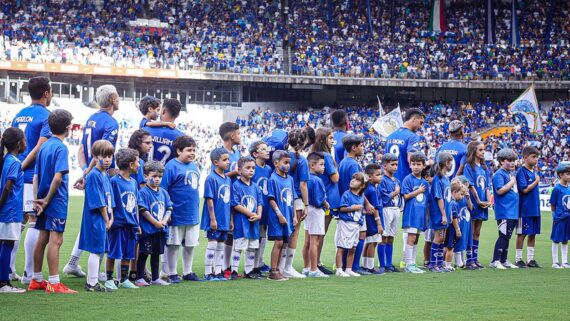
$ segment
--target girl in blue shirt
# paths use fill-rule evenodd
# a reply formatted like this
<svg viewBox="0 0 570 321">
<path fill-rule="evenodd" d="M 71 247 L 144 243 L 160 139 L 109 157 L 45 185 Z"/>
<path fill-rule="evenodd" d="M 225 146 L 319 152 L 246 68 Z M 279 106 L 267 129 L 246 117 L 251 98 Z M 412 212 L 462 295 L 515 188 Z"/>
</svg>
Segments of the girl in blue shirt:
<svg viewBox="0 0 570 321">
<path fill-rule="evenodd" d="M 570 238 L 570 189 L 569 185 L 570 179 L 570 163 L 560 163 L 557 168 L 556 171 L 560 179 L 559 183 L 553 189 L 550 200 L 553 218 L 553 222 L 551 235 L 552 245 L 552 257 L 553 261 L 552 268 L 558 269 L 565 268 L 570 268 L 568 261 L 568 247 L 567 243 Z M 562 259 L 562 264 L 559 263 L 558 256 L 558 251 L 559 243 L 562 243 L 561 247 Z"/>
</svg>

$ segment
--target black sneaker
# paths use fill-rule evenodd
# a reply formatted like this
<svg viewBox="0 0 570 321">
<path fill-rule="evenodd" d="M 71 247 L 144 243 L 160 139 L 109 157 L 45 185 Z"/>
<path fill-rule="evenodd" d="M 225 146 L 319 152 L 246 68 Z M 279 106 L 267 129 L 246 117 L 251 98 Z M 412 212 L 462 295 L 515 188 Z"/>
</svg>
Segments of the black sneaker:
<svg viewBox="0 0 570 321">
<path fill-rule="evenodd" d="M 257 272 L 256 274 L 253 270 L 252 272 L 248 273 L 247 272 L 244 276 L 244 278 L 249 279 L 261 279 L 261 277 Z"/>
<path fill-rule="evenodd" d="M 476 265 L 478 269 L 482 269 L 486 268 L 479 262 L 477 260 L 474 264 Z"/>
<path fill-rule="evenodd" d="M 400 270 L 394 266 L 393 265 L 391 266 L 386 268 L 387 273 L 388 271 L 393 273 L 400 272 Z"/>
<path fill-rule="evenodd" d="M 84 285 L 84 289 L 88 292 L 107 292 L 107 290 L 104 286 L 103 288 L 99 283 L 97 283 L 93 286 L 92 286 L 87 283 Z"/>
<path fill-rule="evenodd" d="M 261 269 L 259 268 L 254 268 L 252 272 L 250 273 L 253 273 L 257 275 L 261 278 L 263 278 L 267 277 L 267 273 L 263 273 Z"/>
<path fill-rule="evenodd" d="M 527 267 L 532 268 L 541 268 L 541 266 L 534 260 L 530 260 L 527 265 Z"/>
<path fill-rule="evenodd" d="M 334 274 L 333 271 L 332 271 L 322 264 L 317 266 L 318 268 L 323 274 L 328 275 L 332 275 Z"/>
<path fill-rule="evenodd" d="M 527 268 L 527 266 L 525 262 L 521 260 L 520 260 L 516 262 L 515 265 L 516 266 L 519 268 Z"/>
<path fill-rule="evenodd" d="M 236 271 L 232 271 L 230 275 L 230 278 L 228 279 L 233 280 L 237 280 L 239 277 L 238 273 Z"/>
<path fill-rule="evenodd" d="M 201 282 L 205 280 L 199 277 L 194 273 L 190 273 L 183 276 L 183 280 L 190 281 Z"/>
</svg>

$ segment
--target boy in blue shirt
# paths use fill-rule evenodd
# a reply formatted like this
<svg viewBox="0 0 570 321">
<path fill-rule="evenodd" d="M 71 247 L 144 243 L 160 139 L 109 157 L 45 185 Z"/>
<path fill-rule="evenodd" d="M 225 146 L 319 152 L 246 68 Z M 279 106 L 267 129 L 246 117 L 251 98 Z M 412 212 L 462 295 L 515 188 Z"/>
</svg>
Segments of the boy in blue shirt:
<svg viewBox="0 0 570 321">
<path fill-rule="evenodd" d="M 192 137 L 185 135 L 176 138 L 173 144 L 176 157 L 167 163 L 161 186 L 168 192 L 173 204 L 173 209 L 167 238 L 166 259 L 168 266 L 169 282 L 179 284 L 180 280 L 177 270 L 178 256 L 179 247 L 183 245 L 182 257 L 183 269 L 183 280 L 196 281 L 202 280 L 193 272 L 192 265 L 195 247 L 199 244 L 200 219 L 199 210 L 200 201 L 199 190 L 200 171 L 195 161 L 196 157 L 196 142 Z"/>
<path fill-rule="evenodd" d="M 566 268 L 570 268 L 568 261 L 568 240 L 570 240 L 570 163 L 561 163 L 557 167 L 556 171 L 560 180 L 553 190 L 550 199 L 553 222 L 551 235 L 552 247 L 552 257 L 553 261 L 552 268 L 559 269 Z M 558 247 L 561 242 L 561 249 L 562 263 L 561 265 L 558 256 Z"/>
<path fill-rule="evenodd" d="M 518 169 L 516 175 L 517 187 L 520 192 L 519 205 L 519 213 L 520 217 L 518 221 L 515 265 L 521 268 L 538 268 L 541 266 L 534 260 L 535 242 L 536 234 L 540 234 L 541 224 L 539 188 L 540 176 L 536 170 L 540 151 L 536 147 L 530 146 L 523 147 L 522 155 L 524 160 L 524 165 Z M 527 262 L 522 261 L 522 255 L 524 240 L 528 235 L 527 246 Z"/>
<path fill-rule="evenodd" d="M 240 178 L 232 184 L 231 199 L 231 206 L 233 210 L 234 234 L 234 246 L 232 258 L 232 272 L 230 276 L 232 280 L 238 279 L 238 270 L 241 258 L 242 251 L 246 250 L 245 271 L 245 277 L 251 279 L 258 279 L 262 276 L 253 271 L 254 267 L 255 254 L 259 246 L 259 221 L 261 220 L 263 208 L 263 201 L 262 194 L 259 188 L 252 180 L 255 170 L 255 160 L 249 156 L 239 158 L 238 167 Z"/>
<path fill-rule="evenodd" d="M 382 161 L 384 168 L 384 176 L 380 184 L 380 194 L 383 204 L 383 222 L 384 228 L 382 244 L 384 244 L 379 253 L 379 261 L 386 263 L 382 267 L 389 272 L 400 272 L 392 263 L 393 251 L 393 244 L 394 238 L 397 234 L 398 224 L 400 217 L 400 210 L 402 206 L 401 191 L 401 183 L 395 176 L 399 163 L 398 156 L 395 154 L 388 153 L 383 156 Z"/>
<path fill-rule="evenodd" d="M 374 274 L 383 274 L 384 270 L 381 269 L 377 270 L 374 269 L 374 258 L 377 244 L 382 242 L 382 237 L 383 229 L 381 215 L 383 208 L 382 202 L 378 194 L 378 186 L 382 179 L 382 169 L 380 165 L 372 163 L 367 165 L 365 169 L 365 172 L 368 177 L 368 183 L 363 196 L 368 200 L 370 204 L 374 209 L 374 213 L 365 215 L 366 225 L 366 239 L 363 254 L 363 269 L 368 272 Z M 358 271 L 355 272 L 360 274 Z"/>
<path fill-rule="evenodd" d="M 451 263 L 455 248 L 463 237 L 466 236 L 459 225 L 466 225 L 461 223 L 462 219 L 462 212 L 464 212 L 463 205 L 464 199 L 468 189 L 458 179 L 454 179 L 450 185 L 452 197 L 452 200 L 449 205 L 449 210 L 451 214 L 451 221 L 448 229 L 446 233 L 446 238 L 445 242 L 446 250 L 444 262 L 445 262 L 445 268 L 449 270 L 454 270 Z"/>
<path fill-rule="evenodd" d="M 469 179 L 462 175 L 455 177 L 454 181 L 459 181 L 464 186 L 463 193 L 463 198 L 456 202 L 459 206 L 458 210 L 456 214 L 459 229 L 461 233 L 461 237 L 456 235 L 456 238 L 453 250 L 453 254 L 456 268 L 465 268 L 469 270 L 477 269 L 472 265 L 470 266 L 466 265 L 463 259 L 463 253 L 472 247 L 473 240 L 472 235 L 471 211 L 473 211 L 473 204 L 469 195 L 469 189 L 470 183 Z M 451 261 L 451 258 L 446 261 Z M 453 191 L 453 185 L 452 187 L 452 193 Z M 452 218 L 454 213 L 452 212 Z"/>
<path fill-rule="evenodd" d="M 254 175 L 252 180 L 259 188 L 262 194 L 263 204 L 263 210 L 261 219 L 259 223 L 260 238 L 259 247 L 256 252 L 254 272 L 259 275 L 263 272 L 269 272 L 270 267 L 266 265 L 263 259 L 267 241 L 267 232 L 269 211 L 268 198 L 268 182 L 272 172 L 271 167 L 266 163 L 269 159 L 269 149 L 267 144 L 262 141 L 257 141 L 252 144 L 249 149 L 249 154 L 255 158 L 256 165 Z"/>
<path fill-rule="evenodd" d="M 89 173 L 86 178 L 85 185 L 85 194 L 83 212 L 78 249 L 89 252 L 87 278 L 84 288 L 87 292 L 102 292 L 111 291 L 117 289 L 113 282 L 112 277 L 107 281 L 110 285 L 102 286 L 98 282 L 99 266 L 103 256 L 106 251 L 107 239 L 107 232 L 113 224 L 113 210 L 115 203 L 109 177 L 106 171 L 111 165 L 114 152 L 114 147 L 109 141 L 103 140 L 99 140 L 94 143 L 90 153 L 97 164 Z"/>
<path fill-rule="evenodd" d="M 166 242 L 166 235 L 168 231 L 167 225 L 170 219 L 172 211 L 172 202 L 166 190 L 160 187 L 164 171 L 164 167 L 161 162 L 153 161 L 149 161 L 145 163 L 143 170 L 147 182 L 146 186 L 139 191 L 138 205 L 140 218 L 141 235 L 139 242 L 139 255 L 137 263 L 137 277 L 136 284 L 145 285 L 144 277 L 146 262 L 149 255 L 151 258 L 151 284 L 164 286 L 171 284 L 159 278 L 159 269 L 160 257 L 163 253 Z"/>
<path fill-rule="evenodd" d="M 68 149 L 63 142 L 70 132 L 72 114 L 64 110 L 54 110 L 48 118 L 49 125 L 52 135 L 42 146 L 37 156 L 34 174 L 34 189 L 37 193 L 34 203 L 38 216 L 35 227 L 40 231 L 37 243 L 34 252 L 34 274 L 28 290 L 43 290 L 47 293 L 62 293 L 73 294 L 78 292 L 69 289 L 60 282 L 58 271 L 59 250 L 63 240 L 63 235 L 67 218 L 68 202 L 68 175 L 69 171 L 68 156 Z M 47 283 L 43 278 L 42 271 L 45 249 L 49 242 L 50 251 L 48 253 L 49 278 Z"/>
<path fill-rule="evenodd" d="M 138 182 L 131 175 L 136 174 L 140 167 L 138 153 L 135 149 L 126 148 L 118 151 L 115 156 L 116 164 L 119 170 L 118 174 L 112 177 L 110 181 L 113 198 L 115 202 L 115 206 L 113 209 L 113 223 L 108 233 L 107 275 L 106 288 L 117 289 L 113 277 L 115 260 L 120 260 L 120 287 L 125 288 L 138 288 L 128 278 L 128 273 L 130 262 L 136 259 L 136 247 L 139 231 L 139 217 L 137 204 L 138 198 Z"/>
<path fill-rule="evenodd" d="M 201 229 L 205 231 L 208 242 L 205 257 L 205 279 L 210 281 L 227 280 L 222 273 L 222 267 L 224 260 L 224 242 L 228 236 L 228 232 L 232 229 L 232 225 L 230 211 L 231 189 L 231 179 L 224 173 L 228 168 L 230 163 L 228 151 L 222 147 L 218 147 L 211 152 L 210 157 L 212 164 L 213 170 L 207 177 L 205 182 L 204 195 L 205 202 L 202 213 Z"/>
<path fill-rule="evenodd" d="M 491 268 L 501 269 L 512 268 L 519 268 L 507 260 L 508 254 L 509 241 L 518 221 L 519 215 L 519 196 L 515 176 L 513 171 L 515 167 L 515 162 L 517 159 L 517 155 L 512 149 L 504 148 L 497 153 L 497 158 L 501 167 L 493 176 L 493 188 L 495 204 L 495 217 L 497 221 L 499 236 L 495 244 L 493 259 L 490 265 Z"/>
<path fill-rule="evenodd" d="M 172 122 L 167 122 L 157 121 L 159 115 L 161 104 L 160 100 L 153 96 L 144 96 L 139 103 L 139 109 L 143 115 L 143 117 L 139 125 L 139 128 L 148 127 L 156 127 L 167 126 L 173 129 L 177 126 Z"/>
<path fill-rule="evenodd" d="M 405 201 L 402 225 L 403 231 L 408 235 L 404 252 L 405 272 L 418 274 L 425 273 L 416 266 L 416 261 L 417 245 L 420 233 L 426 230 L 426 225 L 428 214 L 429 185 L 427 181 L 422 178 L 422 172 L 425 167 L 426 158 L 424 154 L 420 152 L 416 152 L 410 156 L 410 165 L 413 172 L 406 177 L 402 183 L 402 189 L 401 193 Z"/>
<path fill-rule="evenodd" d="M 286 248 L 289 239 L 297 222 L 296 217 L 293 212 L 294 190 L 293 178 L 288 175 L 291 160 L 290 155 L 285 151 L 279 150 L 274 152 L 272 158 L 275 170 L 272 174 L 269 181 L 268 195 L 270 207 L 268 225 L 268 240 L 275 242 L 271 254 L 271 268 L 268 279 L 276 281 L 282 281 L 287 280 L 279 270 L 279 265 L 282 253 Z"/>
</svg>

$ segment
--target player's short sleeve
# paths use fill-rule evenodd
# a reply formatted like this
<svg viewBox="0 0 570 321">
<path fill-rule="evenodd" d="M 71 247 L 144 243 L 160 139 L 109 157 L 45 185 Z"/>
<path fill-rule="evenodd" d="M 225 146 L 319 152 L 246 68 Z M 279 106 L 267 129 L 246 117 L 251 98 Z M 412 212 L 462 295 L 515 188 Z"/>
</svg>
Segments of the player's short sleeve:
<svg viewBox="0 0 570 321">
<path fill-rule="evenodd" d="M 163 195 L 164 195 L 165 203 L 165 208 L 168 209 L 168 208 L 172 209 L 173 205 L 171 198 L 167 191 L 164 189 L 162 189 Z"/>
<path fill-rule="evenodd" d="M 140 191 L 138 194 L 138 206 L 139 208 L 143 208 L 149 211 L 151 209 L 149 205 L 149 198 L 147 193 L 143 191 Z"/>
<path fill-rule="evenodd" d="M 309 171 L 308 164 L 306 159 L 302 157 L 299 158 L 298 166 L 297 168 L 299 181 L 306 182 L 310 181 L 309 180 Z"/>
<path fill-rule="evenodd" d="M 550 198 L 550 202 L 551 206 L 555 206 L 557 205 L 557 201 L 559 192 L 558 186 L 555 186 L 553 190 L 552 191 Z"/>
<path fill-rule="evenodd" d="M 349 179 L 352 179 L 352 176 L 356 173 L 360 171 L 361 171 L 361 169 L 357 162 L 355 160 L 354 162 L 350 162 L 348 169 L 349 176 L 348 174 Z"/>
<path fill-rule="evenodd" d="M 411 193 L 414 191 L 412 181 L 408 175 L 403 181 L 401 190 L 401 194 L 404 195 Z"/>
<path fill-rule="evenodd" d="M 517 171 L 516 176 L 517 189 L 521 192 L 529 186 L 526 175 L 525 174 L 523 169 L 522 168 Z"/>
<path fill-rule="evenodd" d="M 325 174 L 328 176 L 338 173 L 336 168 L 333 160 L 331 155 L 327 153 L 326 155 L 325 153 Z"/>
<path fill-rule="evenodd" d="M 349 196 L 350 191 L 346 191 L 342 196 L 340 202 L 340 207 L 350 207 L 351 205 L 350 194 Z"/>
<path fill-rule="evenodd" d="M 42 124 L 40 132 L 40 137 L 50 138 L 52 135 L 49 125 L 48 121 L 48 117 L 46 117 L 46 118 L 43 122 L 42 120 Z"/>
<path fill-rule="evenodd" d="M 231 197 L 231 201 L 230 206 L 233 207 L 240 205 L 241 205 L 241 190 L 239 186 L 238 187 L 239 182 L 237 180 L 232 186 Z"/>
<path fill-rule="evenodd" d="M 110 142 L 115 146 L 117 141 L 118 129 L 118 125 L 115 123 L 109 123 L 105 128 L 105 130 L 102 139 L 106 140 Z"/>
<path fill-rule="evenodd" d="M 444 199 L 445 193 L 445 186 L 442 180 L 440 179 L 438 179 L 436 183 L 435 185 L 434 183 L 434 193 L 433 197 L 436 199 Z"/>
<path fill-rule="evenodd" d="M 268 182 L 268 199 L 276 199 L 279 192 L 279 187 L 277 183 L 274 179 L 269 179 Z"/>
<path fill-rule="evenodd" d="M 372 207 L 376 208 L 378 207 L 378 197 L 376 189 L 372 186 L 368 186 L 365 192 L 365 196 L 368 201 Z"/>
<path fill-rule="evenodd" d="M 468 179 L 470 186 L 476 186 L 476 176 L 473 169 L 471 165 L 467 164 L 464 168 L 464 176 Z"/>
<path fill-rule="evenodd" d="M 407 151 L 409 152 L 411 148 L 419 148 L 420 146 L 420 138 L 418 135 L 414 134 L 412 135 L 410 135 L 407 140 Z"/>
<path fill-rule="evenodd" d="M 210 176 L 209 175 L 206 179 L 204 189 L 204 198 L 216 199 L 216 187 L 215 180 Z"/>
<path fill-rule="evenodd" d="M 173 168 L 167 164 L 161 183 L 161 187 L 168 191 L 172 178 L 173 174 Z"/>
<path fill-rule="evenodd" d="M 92 172 L 87 178 L 85 185 L 85 193 L 86 205 L 89 210 L 93 210 L 104 207 L 107 207 L 106 193 L 104 189 L 104 183 L 101 175 L 94 172 Z"/>
<path fill-rule="evenodd" d="M 68 173 L 69 171 L 68 150 L 63 144 L 57 147 L 55 158 L 55 172 L 60 172 L 64 174 Z"/>
<path fill-rule="evenodd" d="M 18 175 L 21 169 L 21 163 L 17 162 L 18 161 L 13 161 L 10 165 L 7 171 L 6 176 L 6 180 L 9 180 L 16 181 L 18 177 Z"/>
<path fill-rule="evenodd" d="M 451 207 L 451 212 L 452 218 L 456 218 L 456 219 L 460 217 L 459 212 L 459 204 L 456 202 L 454 202 Z"/>
<path fill-rule="evenodd" d="M 497 172 L 493 177 L 493 186 L 495 190 L 496 191 L 500 190 L 506 183 L 504 177 L 501 172 Z"/>
<path fill-rule="evenodd" d="M 264 206 L 267 204 L 264 204 L 263 199 L 263 195 L 260 188 L 255 183 L 256 198 L 258 207 L 259 206 Z"/>
</svg>

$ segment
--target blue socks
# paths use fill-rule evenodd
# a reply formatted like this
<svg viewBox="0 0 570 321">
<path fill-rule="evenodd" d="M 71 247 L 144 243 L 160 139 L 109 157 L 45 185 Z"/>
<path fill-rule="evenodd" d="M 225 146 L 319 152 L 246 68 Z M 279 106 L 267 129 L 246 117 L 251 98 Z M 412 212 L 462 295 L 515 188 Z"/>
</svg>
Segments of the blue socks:
<svg viewBox="0 0 570 321">
<path fill-rule="evenodd" d="M 473 260 L 474 262 L 478 262 L 478 256 L 479 240 L 473 240 L 472 252 Z"/>
<path fill-rule="evenodd" d="M 467 248 L 466 253 L 467 260 L 466 261 L 466 265 L 470 265 L 470 264 L 474 263 L 473 251 L 473 247 L 471 246 Z"/>
<path fill-rule="evenodd" d="M 386 247 L 386 251 L 385 255 L 386 257 L 386 265 L 387 267 L 391 267 L 393 266 L 392 261 L 393 248 L 393 244 L 389 244 L 391 243 L 385 245 Z"/>
<path fill-rule="evenodd" d="M 8 283 L 10 280 L 10 265 L 11 253 L 14 246 L 13 242 L 5 242 L 1 244 L 0 249 L 0 282 L 4 282 Z"/>
<path fill-rule="evenodd" d="M 377 246 L 377 250 L 379 261 L 379 266 L 385 268 L 386 266 L 386 253 L 385 255 L 386 249 L 386 245 L 383 243 L 379 243 Z"/>
<path fill-rule="evenodd" d="M 361 239 L 360 238 L 356 248 L 355 253 L 354 259 L 352 267 L 353 271 L 356 271 L 360 269 L 360 262 L 364 246 L 364 240 Z"/>
<path fill-rule="evenodd" d="M 432 243 L 431 247 L 430 264 L 430 268 L 435 267 L 436 267 L 438 262 L 437 263 L 438 256 L 439 244 Z"/>
<path fill-rule="evenodd" d="M 444 259 L 444 244 L 439 244 L 438 247 L 438 256 L 437 260 L 438 262 L 438 266 L 442 268 L 443 267 Z"/>
</svg>

